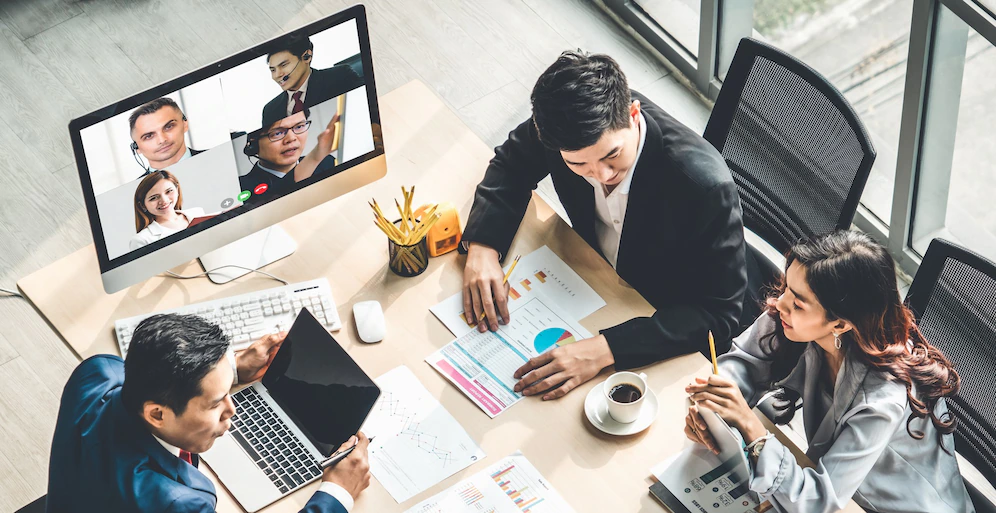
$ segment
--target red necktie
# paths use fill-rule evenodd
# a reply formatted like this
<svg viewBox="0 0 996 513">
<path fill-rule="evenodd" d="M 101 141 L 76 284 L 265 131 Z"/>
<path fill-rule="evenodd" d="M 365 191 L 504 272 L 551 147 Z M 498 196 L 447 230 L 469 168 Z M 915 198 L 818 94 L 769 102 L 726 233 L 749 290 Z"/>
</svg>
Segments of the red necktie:
<svg viewBox="0 0 996 513">
<path fill-rule="evenodd" d="M 304 108 L 303 103 L 301 100 L 301 97 L 303 93 L 302 91 L 296 91 L 292 96 L 294 103 L 293 109 L 291 114 L 297 113 L 303 111 Z"/>
<path fill-rule="evenodd" d="M 192 456 L 190 452 L 184 450 L 180 450 L 179 453 L 179 458 L 189 464 L 193 465 L 193 463 Z"/>
</svg>

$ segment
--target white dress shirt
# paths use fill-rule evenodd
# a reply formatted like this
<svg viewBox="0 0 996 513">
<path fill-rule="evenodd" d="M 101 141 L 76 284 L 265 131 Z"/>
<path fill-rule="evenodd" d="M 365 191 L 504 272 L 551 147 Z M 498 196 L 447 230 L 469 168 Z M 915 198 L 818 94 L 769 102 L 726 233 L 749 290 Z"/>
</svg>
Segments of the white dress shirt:
<svg viewBox="0 0 996 513">
<path fill-rule="evenodd" d="M 129 245 L 130 250 L 134 250 L 156 241 L 162 238 L 176 233 L 185 228 L 177 229 L 162 226 L 157 221 L 153 221 L 152 223 L 139 232 L 130 240 Z M 175 211 L 187 219 L 188 223 L 194 219 L 205 215 L 204 210 L 198 206 L 193 208 Z"/>
<path fill-rule="evenodd" d="M 281 172 L 265 167 L 261 163 L 257 163 L 258 167 L 262 170 L 280 179 L 284 178 L 287 174 L 287 172 Z"/>
<path fill-rule="evenodd" d="M 326 481 L 322 481 L 318 490 L 319 492 L 323 492 L 328 494 L 335 498 L 345 509 L 347 513 L 350 512 L 354 504 L 354 500 L 350 494 L 341 486 L 335 483 Z M 153 434 L 156 441 L 161 445 L 169 452 L 179 458 L 180 449 L 166 442 Z M 199 470 L 199 467 L 194 466 Z"/>
<path fill-rule="evenodd" d="M 191 157 L 192 155 L 190 148 L 188 146 L 178 162 L 185 160 Z M 161 171 L 161 169 L 157 169 L 151 167 L 149 168 L 150 172 L 155 171 Z"/>
<path fill-rule="evenodd" d="M 618 254 L 628 202 L 628 197 L 634 173 L 644 146 L 646 135 L 646 123 L 641 111 L 639 115 L 639 141 L 637 155 L 632 167 L 622 181 L 609 194 L 604 184 L 593 178 L 589 177 L 584 177 L 594 188 L 596 216 L 595 233 L 602 252 L 611 265 L 615 268 L 617 264 Z"/>
<path fill-rule="evenodd" d="M 307 95 L 307 91 L 308 85 L 310 81 L 311 75 L 310 69 L 308 77 L 297 91 L 286 91 L 287 95 L 287 106 L 286 113 L 289 117 L 293 112 L 294 105 L 293 94 L 299 91 L 301 92 L 300 100 L 303 104 Z"/>
</svg>

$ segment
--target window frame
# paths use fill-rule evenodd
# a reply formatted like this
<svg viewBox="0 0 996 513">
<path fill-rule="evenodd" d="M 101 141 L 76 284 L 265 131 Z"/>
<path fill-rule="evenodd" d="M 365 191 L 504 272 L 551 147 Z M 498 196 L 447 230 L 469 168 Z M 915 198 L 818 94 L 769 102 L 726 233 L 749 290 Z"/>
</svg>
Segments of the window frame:
<svg viewBox="0 0 996 513">
<path fill-rule="evenodd" d="M 914 244 L 944 233 L 954 147 L 965 62 L 965 46 L 970 28 L 996 47 L 996 16 L 973 0 L 914 0 L 906 74 L 901 112 L 900 131 L 890 224 L 886 224 L 868 208 L 860 203 L 853 224 L 886 246 L 902 271 L 913 276 L 921 263 L 921 256 L 914 248 Z M 595 0 L 627 24 L 665 59 L 677 68 L 699 92 L 711 101 L 715 101 L 740 39 L 753 35 L 753 0 L 701 0 L 698 58 L 687 50 L 633 0 Z M 935 195 L 929 198 L 920 192 L 929 190 Z"/>
</svg>

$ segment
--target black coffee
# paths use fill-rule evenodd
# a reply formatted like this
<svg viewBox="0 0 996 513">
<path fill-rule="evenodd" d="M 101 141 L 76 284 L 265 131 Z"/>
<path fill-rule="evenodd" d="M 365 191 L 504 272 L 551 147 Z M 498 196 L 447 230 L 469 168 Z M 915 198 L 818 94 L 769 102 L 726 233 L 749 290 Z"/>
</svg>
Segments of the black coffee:
<svg viewBox="0 0 996 513">
<path fill-rule="evenodd" d="M 634 385 L 626 383 L 621 383 L 611 388 L 609 395 L 611 399 L 619 403 L 631 403 L 640 399 L 642 394 L 640 389 Z"/>
</svg>

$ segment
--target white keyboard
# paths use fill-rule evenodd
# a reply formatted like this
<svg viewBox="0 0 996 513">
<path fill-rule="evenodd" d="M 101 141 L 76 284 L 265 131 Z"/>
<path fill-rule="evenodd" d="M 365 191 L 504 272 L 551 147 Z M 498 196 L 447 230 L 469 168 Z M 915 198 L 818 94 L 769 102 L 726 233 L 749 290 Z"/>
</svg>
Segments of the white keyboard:
<svg viewBox="0 0 996 513">
<path fill-rule="evenodd" d="M 153 315 L 171 313 L 198 315 L 220 326 L 231 339 L 233 349 L 237 351 L 243 349 L 266 334 L 289 330 L 300 309 L 306 308 L 331 331 L 339 331 L 341 324 L 328 281 L 323 278 L 210 301 L 123 319 L 115 321 L 115 332 L 122 357 L 126 355 L 134 330 L 141 321 Z"/>
</svg>

